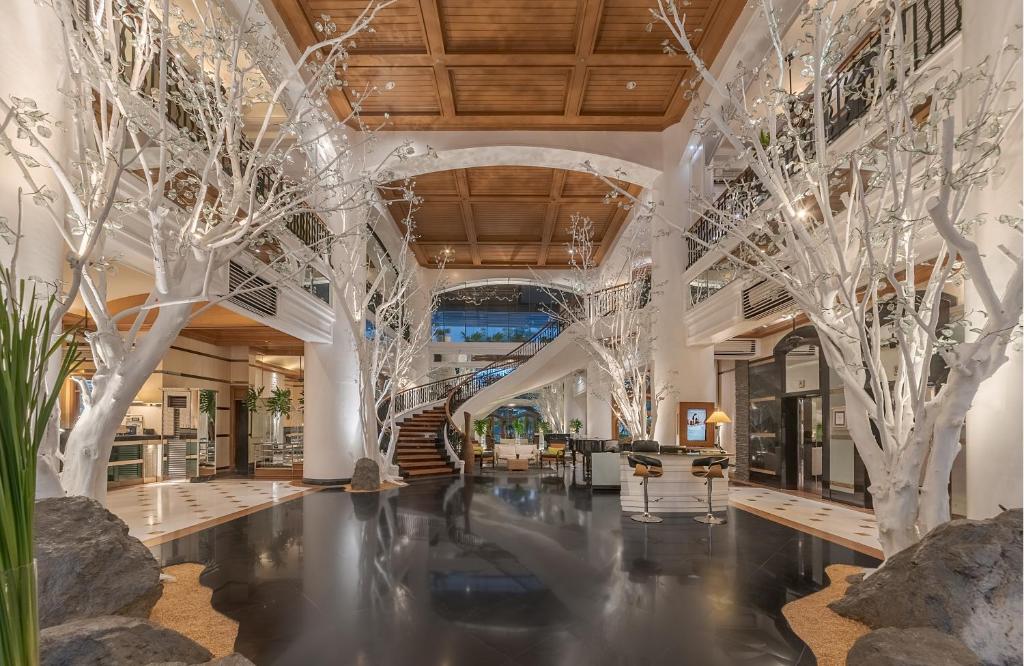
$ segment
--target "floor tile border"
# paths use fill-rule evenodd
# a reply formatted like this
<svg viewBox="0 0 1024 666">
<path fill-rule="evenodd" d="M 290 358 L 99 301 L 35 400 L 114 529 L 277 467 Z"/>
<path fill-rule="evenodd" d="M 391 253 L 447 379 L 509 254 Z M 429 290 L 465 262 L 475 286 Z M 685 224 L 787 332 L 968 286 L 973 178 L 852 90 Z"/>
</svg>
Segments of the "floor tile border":
<svg viewBox="0 0 1024 666">
<path fill-rule="evenodd" d="M 787 519 L 765 511 L 746 505 L 734 500 L 730 499 L 730 506 L 775 523 L 812 535 L 880 560 L 884 559 L 882 551 L 817 528 L 811 527 L 799 522 Z"/>
<path fill-rule="evenodd" d="M 274 500 L 255 505 L 183 528 L 162 534 L 142 541 L 143 545 L 150 547 L 157 546 L 200 531 L 226 523 L 237 518 L 252 514 L 319 491 L 323 488 L 310 487 L 304 490 L 296 492 Z"/>
</svg>

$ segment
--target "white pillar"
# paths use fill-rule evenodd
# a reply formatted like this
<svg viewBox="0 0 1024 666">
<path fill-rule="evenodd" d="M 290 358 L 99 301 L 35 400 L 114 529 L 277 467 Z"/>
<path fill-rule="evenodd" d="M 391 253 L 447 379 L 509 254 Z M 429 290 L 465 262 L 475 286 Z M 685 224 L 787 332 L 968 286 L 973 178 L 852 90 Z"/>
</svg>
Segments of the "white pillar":
<svg viewBox="0 0 1024 666">
<path fill-rule="evenodd" d="M 586 414 L 584 434 L 593 439 L 607 440 L 613 438 L 612 427 L 612 410 L 608 392 L 603 375 L 595 363 L 590 363 L 587 370 Z"/>
<path fill-rule="evenodd" d="M 1024 401 L 1022 390 L 1022 354 L 1011 345 L 1007 351 L 1010 360 L 980 387 L 967 417 L 966 444 L 967 515 L 971 518 L 988 518 L 998 513 L 1000 504 L 1008 508 L 1022 506 L 1022 429 L 1020 407 Z M 1022 138 L 1021 119 L 1018 115 L 1006 140 L 1002 142 L 1001 166 L 1006 172 L 994 178 L 988 187 L 976 194 L 965 217 L 984 212 L 990 221 L 977 227 L 974 240 L 980 247 L 994 283 L 1001 290 L 1012 268 L 997 248 L 1001 243 L 1020 251 L 1020 236 L 996 221 L 1000 214 L 1020 215 L 1022 172 L 1021 142 Z M 1005 36 L 1015 34 L 1016 45 L 1020 47 L 1020 30 L 1022 11 L 1019 0 L 992 0 L 986 3 L 964 3 L 962 54 L 964 67 L 974 66 L 997 49 Z M 965 303 L 967 313 L 983 310 L 980 300 L 968 282 Z M 971 96 L 965 95 L 965 104 L 972 104 Z"/>
<path fill-rule="evenodd" d="M 13 2 L 4 7 L 4 20 L 0 27 L 0 91 L 5 97 L 14 96 L 33 99 L 40 110 L 70 128 L 70 121 L 65 99 L 59 91 L 66 79 L 63 54 L 55 38 L 61 29 L 51 8 L 32 2 Z M 21 238 L 16 269 L 17 276 L 55 285 L 62 279 L 67 247 L 51 218 L 31 202 L 31 196 L 23 196 Z M 37 498 L 64 495 L 59 479 L 58 436 L 56 419 L 41 443 L 37 468 Z M 18 213 L 18 188 L 28 193 L 31 189 L 12 158 L 3 155 L 0 159 L 0 217 L 5 217 L 13 232 L 16 228 Z M 67 162 L 70 150 L 68 134 L 56 129 L 46 145 L 58 159 Z M 31 175 L 38 185 L 45 186 L 54 194 L 62 192 L 51 172 L 44 168 L 31 169 Z M 10 268 L 13 247 L 0 240 L 0 264 Z M 63 199 L 59 198 L 53 205 L 58 217 L 64 213 Z M 26 142 L 14 138 L 15 146 L 32 153 Z M 55 358 L 50 365 L 51 376 L 56 373 L 60 360 Z"/>
<path fill-rule="evenodd" d="M 51 8 L 32 2 L 16 2 L 4 7 L 4 20 L 0 29 L 0 90 L 5 97 L 14 96 L 33 99 L 40 110 L 50 115 L 51 119 L 70 126 L 65 98 L 58 92 L 65 78 L 65 65 L 58 37 L 61 29 Z M 25 195 L 23 199 L 22 238 L 17 268 L 20 277 L 35 278 L 52 283 L 61 279 L 66 251 L 65 244 L 51 219 Z M 13 231 L 17 218 L 17 191 L 20 186 L 26 193 L 31 189 L 12 159 L 4 155 L 0 160 L 0 216 L 6 217 Z M 46 145 L 62 160 L 68 157 L 68 133 L 56 130 Z M 32 178 L 55 193 L 61 192 L 47 168 L 31 169 Z M 0 241 L 0 263 L 8 267 L 11 257 L 11 247 Z M 15 145 L 31 153 L 25 142 L 15 140 Z M 61 214 L 62 208 L 58 203 L 57 214 Z"/>
<path fill-rule="evenodd" d="M 715 402 L 716 378 L 712 345 L 694 347 L 686 345 L 687 337 L 683 324 L 683 316 L 688 304 L 688 288 L 683 279 L 687 258 L 687 246 L 682 234 L 667 223 L 662 216 L 668 217 L 677 225 L 687 229 L 691 220 L 689 191 L 691 179 L 690 151 L 686 151 L 682 160 L 676 152 L 666 151 L 666 169 L 655 185 L 654 196 L 661 214 L 655 217 L 651 246 L 653 291 L 652 302 L 653 322 L 653 382 L 656 392 L 664 390 L 664 398 L 660 406 L 654 437 L 661 445 L 679 445 L 678 406 L 680 401 Z"/>
<path fill-rule="evenodd" d="M 306 342 L 304 359 L 305 387 L 303 480 L 315 484 L 344 483 L 351 479 L 356 460 L 363 456 L 363 435 L 360 414 L 361 402 L 358 359 L 355 334 L 342 319 L 334 325 L 333 342 L 329 344 Z"/>
</svg>

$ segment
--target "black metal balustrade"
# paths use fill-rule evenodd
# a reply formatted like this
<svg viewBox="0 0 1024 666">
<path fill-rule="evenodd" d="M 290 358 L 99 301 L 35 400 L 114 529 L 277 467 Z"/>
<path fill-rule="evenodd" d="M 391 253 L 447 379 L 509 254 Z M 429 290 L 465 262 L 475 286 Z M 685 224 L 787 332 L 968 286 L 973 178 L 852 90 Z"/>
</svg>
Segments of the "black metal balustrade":
<svg viewBox="0 0 1024 666">
<path fill-rule="evenodd" d="M 841 136 L 870 110 L 872 98 L 864 92 L 874 88 L 878 81 L 877 58 L 881 45 L 881 36 L 875 35 L 868 38 L 836 71 L 822 101 L 825 108 L 825 136 L 830 143 Z M 728 185 L 708 210 L 689 228 L 687 269 L 691 267 L 725 236 L 724 225 L 746 217 L 766 200 L 768 195 L 751 169 L 747 168 L 738 178 Z M 953 39 L 962 29 L 962 0 L 918 0 L 903 9 L 901 15 L 904 37 L 912 54 L 912 68 L 916 69 Z M 800 130 L 809 130 L 811 120 L 797 129 L 798 135 L 781 159 L 788 163 L 795 152 L 795 140 L 800 141 L 806 151 L 813 151 L 813 142 Z M 715 293 L 717 289 L 697 292 L 705 299 Z M 720 215 L 732 218 L 724 224 L 717 220 Z M 806 103 L 810 95 L 807 91 L 798 97 Z"/>
</svg>

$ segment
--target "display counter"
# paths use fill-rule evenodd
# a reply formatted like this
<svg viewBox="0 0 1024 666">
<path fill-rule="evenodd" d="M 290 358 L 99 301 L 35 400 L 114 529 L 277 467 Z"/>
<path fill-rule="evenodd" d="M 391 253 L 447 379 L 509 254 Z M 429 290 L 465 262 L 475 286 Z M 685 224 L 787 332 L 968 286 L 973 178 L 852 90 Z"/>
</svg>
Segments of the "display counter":
<svg viewBox="0 0 1024 666">
<path fill-rule="evenodd" d="M 692 475 L 692 464 L 695 459 L 710 455 L 722 456 L 719 450 L 712 449 L 683 453 L 642 453 L 662 461 L 663 476 L 651 479 L 648 489 L 649 499 L 649 509 L 651 513 L 707 513 L 707 491 L 704 478 Z M 628 513 L 643 512 L 643 490 L 640 477 L 633 476 L 635 470 L 628 465 L 627 453 L 622 453 L 619 462 L 621 484 L 620 499 L 622 510 Z M 728 476 L 731 466 L 725 478 L 713 480 L 712 511 L 726 510 L 728 503 Z"/>
</svg>

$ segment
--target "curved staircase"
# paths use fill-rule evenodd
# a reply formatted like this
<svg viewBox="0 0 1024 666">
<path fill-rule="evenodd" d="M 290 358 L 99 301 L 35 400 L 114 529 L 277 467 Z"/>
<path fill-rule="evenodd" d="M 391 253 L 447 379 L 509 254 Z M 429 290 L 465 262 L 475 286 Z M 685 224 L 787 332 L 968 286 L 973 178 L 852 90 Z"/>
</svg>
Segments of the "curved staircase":
<svg viewBox="0 0 1024 666">
<path fill-rule="evenodd" d="M 452 475 L 457 473 L 455 465 L 448 460 L 439 437 L 439 431 L 446 418 L 443 404 L 409 416 L 398 423 L 399 431 L 394 458 L 394 462 L 399 468 L 400 475 L 407 480 L 412 480 Z"/>
</svg>

